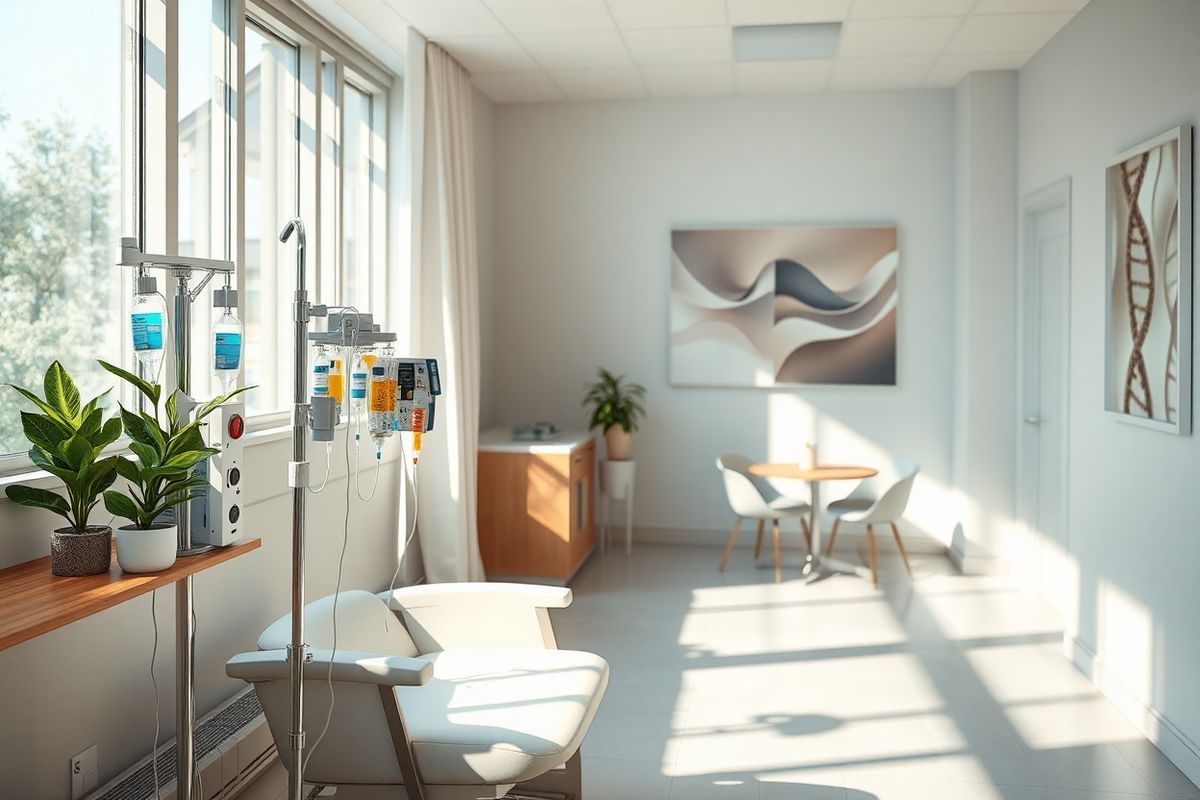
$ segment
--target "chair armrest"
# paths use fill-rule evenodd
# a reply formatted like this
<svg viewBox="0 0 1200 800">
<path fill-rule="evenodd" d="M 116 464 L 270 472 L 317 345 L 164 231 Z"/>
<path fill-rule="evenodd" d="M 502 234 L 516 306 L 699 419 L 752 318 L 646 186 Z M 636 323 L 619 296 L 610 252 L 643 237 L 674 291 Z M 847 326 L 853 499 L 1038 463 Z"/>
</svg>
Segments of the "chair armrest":
<svg viewBox="0 0 1200 800">
<path fill-rule="evenodd" d="M 384 591 L 377 595 L 395 609 L 402 607 L 421 607 L 455 605 L 468 605 L 475 608 L 481 603 L 497 602 L 539 608 L 566 608 L 572 603 L 572 591 L 567 587 L 561 587 L 512 583 L 469 582 L 420 585 L 399 588 L 390 592 Z"/>
<path fill-rule="evenodd" d="M 502 648 L 526 648 L 555 649 L 556 645 L 547 608 L 566 608 L 573 599 L 570 588 L 507 583 L 454 583 L 412 586 L 380 593 L 379 597 L 388 603 L 389 608 L 400 614 L 419 652 L 426 653 L 455 649 Z"/>
<path fill-rule="evenodd" d="M 432 662 L 420 659 L 341 650 L 334 653 L 329 650 L 315 649 L 309 651 L 314 658 L 305 666 L 308 679 L 331 677 L 333 681 L 388 686 L 416 686 L 424 684 L 432 678 L 434 668 Z M 237 654 L 227 662 L 226 671 L 229 676 L 251 682 L 289 680 L 291 670 L 286 650 L 268 650 Z M 332 655 L 332 674 L 329 673 Z"/>
</svg>

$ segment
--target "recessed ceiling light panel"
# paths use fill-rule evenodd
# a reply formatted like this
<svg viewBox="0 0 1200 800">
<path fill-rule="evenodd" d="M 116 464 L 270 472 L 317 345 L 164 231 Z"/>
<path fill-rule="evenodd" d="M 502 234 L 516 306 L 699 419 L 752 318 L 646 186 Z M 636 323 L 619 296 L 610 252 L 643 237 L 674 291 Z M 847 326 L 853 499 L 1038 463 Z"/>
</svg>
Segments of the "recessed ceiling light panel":
<svg viewBox="0 0 1200 800">
<path fill-rule="evenodd" d="M 735 61 L 784 61 L 826 59 L 832 58 L 836 54 L 841 28 L 841 22 L 828 23 L 740 26 L 732 28 Z"/>
</svg>

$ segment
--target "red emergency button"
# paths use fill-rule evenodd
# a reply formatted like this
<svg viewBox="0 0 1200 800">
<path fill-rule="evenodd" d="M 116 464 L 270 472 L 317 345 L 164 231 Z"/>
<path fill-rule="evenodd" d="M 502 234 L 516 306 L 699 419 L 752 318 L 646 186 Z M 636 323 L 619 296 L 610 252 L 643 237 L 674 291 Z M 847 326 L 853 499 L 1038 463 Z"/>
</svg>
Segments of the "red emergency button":
<svg viewBox="0 0 1200 800">
<path fill-rule="evenodd" d="M 244 419 L 239 415 L 235 414 L 230 417 L 228 425 L 228 430 L 230 438 L 234 440 L 241 438 L 245 429 Z"/>
</svg>

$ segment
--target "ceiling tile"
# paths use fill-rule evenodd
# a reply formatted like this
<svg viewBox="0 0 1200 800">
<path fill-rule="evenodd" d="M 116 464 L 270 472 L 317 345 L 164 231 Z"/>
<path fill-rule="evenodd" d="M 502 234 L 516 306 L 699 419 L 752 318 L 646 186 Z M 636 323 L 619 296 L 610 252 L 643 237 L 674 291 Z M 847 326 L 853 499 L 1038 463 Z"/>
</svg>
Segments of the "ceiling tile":
<svg viewBox="0 0 1200 800">
<path fill-rule="evenodd" d="M 732 52 L 729 27 L 717 27 L 631 30 L 623 32 L 624 39 L 636 63 L 645 65 L 697 64 L 731 62 Z"/>
<path fill-rule="evenodd" d="M 974 14 L 1021 13 L 1030 13 L 1064 11 L 1077 12 L 1085 6 L 1089 0 L 980 0 L 974 10 Z"/>
<path fill-rule="evenodd" d="M 946 88 L 956 86 L 969 72 L 1019 69 L 1029 58 L 1032 52 L 1015 53 L 951 54 L 943 55 L 936 60 L 932 69 L 926 76 L 922 85 L 929 88 Z"/>
<path fill-rule="evenodd" d="M 623 29 L 719 26 L 727 24 L 724 0 L 608 0 L 608 5 L 618 26 Z"/>
<path fill-rule="evenodd" d="M 700 64 L 688 65 L 648 66 L 641 69 L 642 76 L 652 95 L 657 97 L 676 96 L 692 96 L 730 94 L 734 91 L 733 68 L 731 64 Z"/>
<path fill-rule="evenodd" d="M 748 62 L 734 64 L 734 70 L 736 91 L 741 94 L 786 93 L 817 91 L 824 89 L 828 79 L 832 60 L 807 60 L 802 61 Z"/>
<path fill-rule="evenodd" d="M 615 26 L 604 0 L 483 0 L 510 31 L 517 34 L 524 33 L 613 30 Z M 430 0 L 430 2 L 442 2 L 442 0 Z"/>
<path fill-rule="evenodd" d="M 633 65 L 621 36 L 615 31 L 604 32 L 578 32 L 547 34 L 527 34 L 519 37 L 521 43 L 541 66 L 547 69 L 577 69 Z"/>
<path fill-rule="evenodd" d="M 829 87 L 833 91 L 912 89 L 918 87 L 935 60 L 933 56 L 900 56 L 883 58 L 839 58 L 834 61 Z"/>
<path fill-rule="evenodd" d="M 949 46 L 948 53 L 971 53 L 1037 51 L 1072 18 L 1071 13 L 1052 13 L 1048 14 L 1019 14 L 972 16 L 968 18 Z"/>
<path fill-rule="evenodd" d="M 647 90 L 636 68 L 629 67 L 552 71 L 550 75 L 570 100 L 633 99 L 647 97 Z"/>
<path fill-rule="evenodd" d="M 850 0 L 726 0 L 731 25 L 760 25 L 840 21 L 846 19 L 850 6 Z"/>
<path fill-rule="evenodd" d="M 537 64 L 511 35 L 498 36 L 447 38 L 439 39 L 438 43 L 448 51 L 472 74 L 530 71 L 538 69 Z"/>
<path fill-rule="evenodd" d="M 935 17 L 920 19 L 873 20 L 852 20 L 843 24 L 841 39 L 838 50 L 838 57 L 867 57 L 917 55 L 933 55 L 942 52 L 962 23 L 961 17 Z"/>
<path fill-rule="evenodd" d="M 495 73 L 472 76 L 472 83 L 497 103 L 540 102 L 562 100 L 564 95 L 544 71 L 531 72 Z"/>
<path fill-rule="evenodd" d="M 964 15 L 971 11 L 977 0 L 855 0 L 851 15 L 851 19 L 905 18 Z"/>
<path fill-rule="evenodd" d="M 427 37 L 488 35 L 505 33 L 504 29 L 481 0 L 387 0 L 388 4 Z"/>
<path fill-rule="evenodd" d="M 409 24 L 386 0 L 338 0 L 337 4 L 371 31 L 398 53 L 406 53 Z"/>
</svg>

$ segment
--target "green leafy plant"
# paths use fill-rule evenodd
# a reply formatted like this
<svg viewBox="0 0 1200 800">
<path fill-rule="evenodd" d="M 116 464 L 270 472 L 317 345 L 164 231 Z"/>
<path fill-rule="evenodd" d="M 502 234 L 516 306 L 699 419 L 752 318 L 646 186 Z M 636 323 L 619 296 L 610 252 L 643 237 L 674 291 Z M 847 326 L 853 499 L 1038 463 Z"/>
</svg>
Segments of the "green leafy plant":
<svg viewBox="0 0 1200 800">
<path fill-rule="evenodd" d="M 615 426 L 619 426 L 627 433 L 637 431 L 639 420 L 646 415 L 642 404 L 646 391 L 642 385 L 625 381 L 624 376 L 617 376 L 603 368 L 599 368 L 597 373 L 599 380 L 585 386 L 586 392 L 583 405 L 591 410 L 590 428 L 601 427 L 603 434 Z"/>
<path fill-rule="evenodd" d="M 116 456 L 101 458 L 102 451 L 121 436 L 121 421 L 115 417 L 105 420 L 101 403 L 108 390 L 83 404 L 75 382 L 57 360 L 46 370 L 43 381 L 44 398 L 23 387 L 8 384 L 37 408 L 38 412 L 22 411 L 20 415 L 24 436 L 32 446 L 27 454 L 36 466 L 54 475 L 63 482 L 66 496 L 44 489 L 23 485 L 13 485 L 6 488 L 6 497 L 20 505 L 45 509 L 64 517 L 75 533 L 86 533 L 90 515 L 104 493 L 116 480 L 118 460 Z"/>
<path fill-rule="evenodd" d="M 100 361 L 101 367 L 132 385 L 145 397 L 154 413 L 134 412 L 120 406 L 120 421 L 126 434 L 131 439 L 130 448 L 136 459 L 120 457 L 115 470 L 129 482 L 128 495 L 112 490 L 104 492 L 104 504 L 108 511 L 131 522 L 139 529 L 149 529 L 163 512 L 199 495 L 192 490 L 205 485 L 206 481 L 193 475 L 192 468 L 218 451 L 205 445 L 198 424 L 219 406 L 231 398 L 254 387 L 244 387 L 213 399 L 196 409 L 192 420 L 183 423 L 177 409 L 178 392 L 172 393 L 164 404 L 166 426 L 160 422 L 159 407 L 161 387 L 107 362 Z"/>
</svg>

